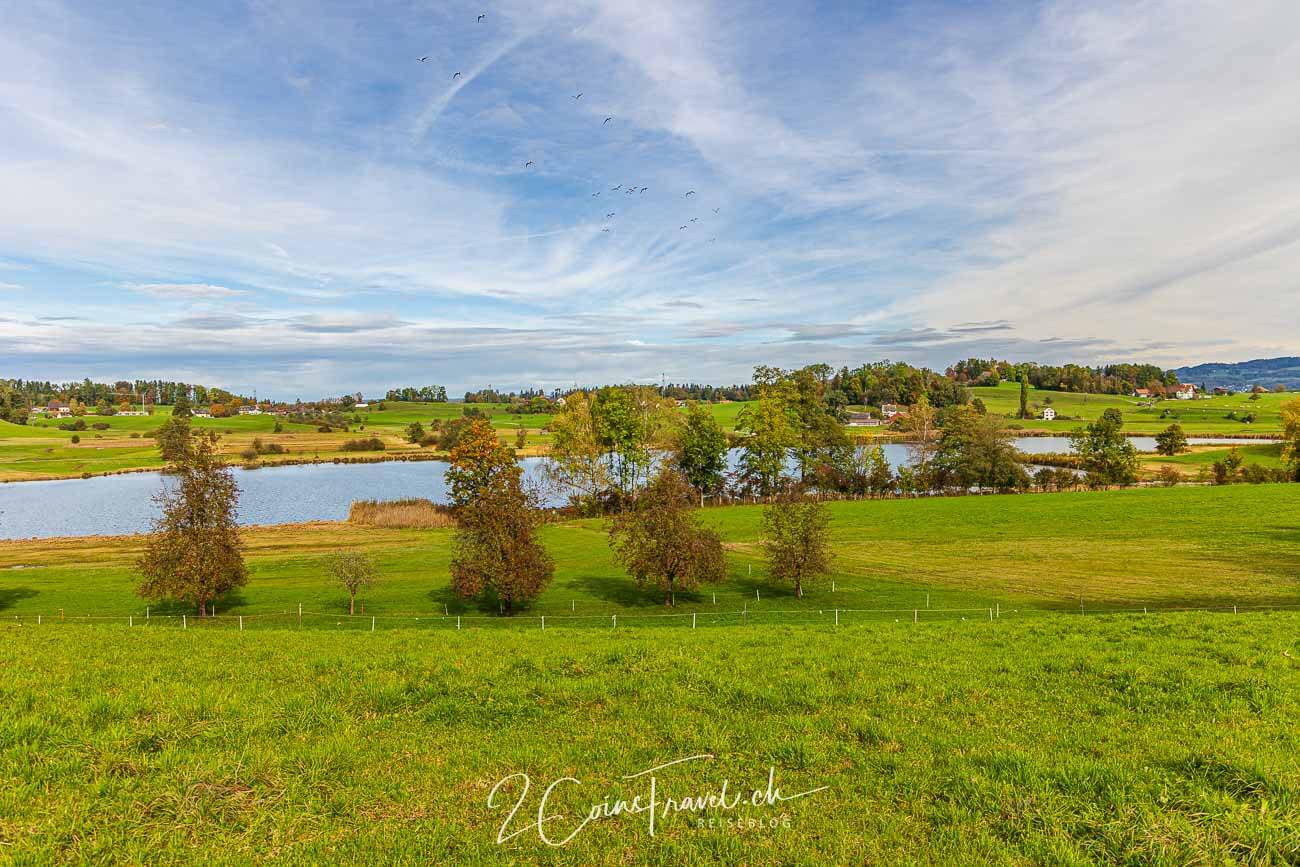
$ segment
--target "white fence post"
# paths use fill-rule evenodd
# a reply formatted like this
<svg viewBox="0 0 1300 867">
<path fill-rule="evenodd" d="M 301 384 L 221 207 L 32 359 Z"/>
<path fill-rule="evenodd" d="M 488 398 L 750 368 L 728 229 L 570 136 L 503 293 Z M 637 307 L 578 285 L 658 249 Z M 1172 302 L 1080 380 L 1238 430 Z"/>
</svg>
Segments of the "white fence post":
<svg viewBox="0 0 1300 867">
<path fill-rule="evenodd" d="M 1000 603 L 995 603 L 995 616 L 1000 619 Z"/>
<path fill-rule="evenodd" d="M 836 583 L 834 579 L 832 582 L 832 592 L 836 592 Z"/>
<path fill-rule="evenodd" d="M 239 631 L 241 631 L 242 632 L 244 628 L 243 617 L 242 615 L 239 615 Z"/>
<path fill-rule="evenodd" d="M 576 600 L 571 600 L 571 612 L 577 611 L 576 610 Z"/>
<path fill-rule="evenodd" d="M 372 615 L 372 619 L 371 630 L 372 634 L 375 630 L 375 626 L 376 620 L 375 616 Z"/>
<path fill-rule="evenodd" d="M 541 630 L 544 631 L 545 627 L 545 617 L 543 614 L 540 619 L 541 619 Z"/>
<path fill-rule="evenodd" d="M 696 613 L 692 612 L 692 629 L 696 629 Z"/>
<path fill-rule="evenodd" d="M 146 608 L 146 619 L 150 619 L 150 609 L 148 605 Z"/>
<path fill-rule="evenodd" d="M 457 624 L 456 628 L 459 630 L 461 627 L 461 618 L 459 614 L 457 617 Z"/>
<path fill-rule="evenodd" d="M 838 626 L 839 624 L 839 610 L 835 608 L 835 625 Z"/>
<path fill-rule="evenodd" d="M 128 625 L 129 627 L 133 626 L 133 616 L 129 616 L 128 621 Z"/>
<path fill-rule="evenodd" d="M 617 624 L 617 615 L 615 614 L 616 615 L 612 615 L 612 628 L 616 628 Z"/>
<path fill-rule="evenodd" d="M 988 610 L 989 614 L 989 619 L 991 622 L 994 618 L 993 609 L 991 608 Z"/>
<path fill-rule="evenodd" d="M 302 613 L 302 605 L 300 602 L 298 605 L 298 622 L 299 626 L 301 625 Z"/>
<path fill-rule="evenodd" d="M 919 613 L 917 609 L 914 609 L 914 624 L 918 622 L 918 615 Z"/>
<path fill-rule="evenodd" d="M 183 630 L 187 629 L 187 622 L 186 615 L 182 614 L 182 620 Z"/>
</svg>

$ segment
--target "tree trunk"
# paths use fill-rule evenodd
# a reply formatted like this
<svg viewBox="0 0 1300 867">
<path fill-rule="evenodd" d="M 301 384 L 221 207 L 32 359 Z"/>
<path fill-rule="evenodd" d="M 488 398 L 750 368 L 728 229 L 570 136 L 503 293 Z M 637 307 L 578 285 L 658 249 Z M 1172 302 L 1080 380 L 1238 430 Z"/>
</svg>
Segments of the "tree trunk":
<svg viewBox="0 0 1300 867">
<path fill-rule="evenodd" d="M 355 614 L 355 593 L 351 593 L 350 595 L 349 612 L 350 617 Z"/>
<path fill-rule="evenodd" d="M 799 580 L 796 580 L 794 589 L 796 598 L 803 599 L 803 591 L 801 583 Z"/>
<path fill-rule="evenodd" d="M 664 591 L 664 600 L 663 604 L 667 607 L 672 607 L 673 603 L 672 604 L 671 592 L 670 588 Z"/>
<path fill-rule="evenodd" d="M 202 599 L 199 602 L 199 615 L 201 618 L 207 616 L 207 601 Z"/>
</svg>

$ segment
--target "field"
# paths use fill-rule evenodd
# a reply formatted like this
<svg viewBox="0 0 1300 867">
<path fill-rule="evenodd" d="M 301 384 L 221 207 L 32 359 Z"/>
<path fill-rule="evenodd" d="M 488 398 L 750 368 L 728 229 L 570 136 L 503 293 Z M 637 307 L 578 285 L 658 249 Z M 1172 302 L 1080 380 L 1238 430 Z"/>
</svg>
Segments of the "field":
<svg viewBox="0 0 1300 867">
<path fill-rule="evenodd" d="M 802 604 L 767 577 L 758 545 L 761 510 L 754 506 L 704 510 L 704 519 L 719 530 L 729 549 L 729 582 L 678 597 L 678 612 L 757 617 L 794 608 L 809 617 L 830 617 L 834 608 L 862 610 L 893 609 L 932 608 L 1078 610 L 1080 598 L 1088 609 L 1279 604 L 1300 605 L 1300 485 L 1262 485 L 831 503 L 836 561 L 833 579 L 814 587 Z M 323 523 L 250 529 L 246 534 L 252 577 L 247 587 L 220 603 L 219 614 L 271 615 L 303 608 L 336 629 L 347 598 L 323 577 L 321 557 L 336 548 L 373 553 L 385 580 L 364 598 L 365 613 L 382 617 L 381 625 L 439 625 L 428 614 L 497 617 L 451 595 L 448 584 L 451 530 L 396 530 Z M 0 616 L 144 615 L 144 602 L 133 595 L 140 538 L 91 538 L 0 542 Z M 582 520 L 545 527 L 543 536 L 557 563 L 557 577 L 529 615 L 580 616 L 575 625 L 606 625 L 613 614 L 629 625 L 635 617 L 657 618 L 664 613 L 657 593 L 637 589 L 610 558 L 603 522 Z M 151 609 L 154 615 L 182 613 L 174 606 Z"/>
<path fill-rule="evenodd" d="M 1096 420 L 1107 408 L 1118 408 L 1124 416 L 1125 430 L 1131 433 L 1155 434 L 1177 421 L 1189 435 L 1276 436 L 1281 430 L 1280 405 L 1296 398 L 1295 394 L 1261 394 L 1257 401 L 1244 394 L 1186 401 L 1167 400 L 1144 406 L 1148 402 L 1126 396 L 1085 394 L 1044 391 L 1030 388 L 1030 408 L 1036 417 L 1046 405 L 1045 400 L 1049 398 L 1058 415 L 1070 417 L 1046 421 L 1039 418 L 1012 422 L 1028 430 L 1067 433 L 1082 424 L 1081 420 Z M 1019 384 L 1003 383 L 996 387 L 979 387 L 970 389 L 973 396 L 982 399 L 990 413 L 1012 417 L 1019 411 Z M 1240 418 L 1252 412 L 1258 417 L 1250 424 L 1225 418 L 1231 412 Z"/>
<path fill-rule="evenodd" d="M 1300 640 L 1300 616 L 1289 614 L 1071 617 L 1060 613 L 1046 619 L 841 626 L 755 626 L 697 632 L 660 630 L 350 634 L 5 627 L 0 661 L 9 673 L 0 689 L 0 851 L 18 861 L 243 862 L 276 858 L 294 862 L 551 863 L 1293 863 L 1300 854 Z M 649 796 L 649 779 L 623 776 L 700 753 L 714 756 L 656 772 L 657 803 L 715 792 L 767 791 L 768 772 L 785 796 L 827 787 L 788 803 L 658 816 L 653 838 L 645 814 L 597 820 L 564 847 L 547 847 L 532 830 L 543 788 L 566 776 L 546 808 L 552 840 L 564 839 L 595 803 Z M 507 813 L 524 791 L 517 777 L 487 806 L 495 782 L 526 772 L 532 787 L 512 822 Z"/>
<path fill-rule="evenodd" d="M 759 508 L 732 506 L 703 512 L 728 543 L 729 582 L 679 597 L 672 617 L 612 563 L 600 521 L 576 521 L 544 529 L 559 574 L 535 608 L 504 619 L 448 593 L 449 530 L 379 530 L 335 523 L 248 530 L 251 583 L 221 603 L 219 619 L 181 624 L 179 606 L 145 607 L 132 593 L 137 538 L 0 542 L 0 857 L 23 861 L 112 860 L 159 863 L 251 860 L 605 864 L 730 862 L 769 863 L 1294 863 L 1300 853 L 1300 486 L 1269 485 L 834 503 L 835 575 L 800 601 L 768 579 L 757 551 Z M 554 838 L 564 838 L 595 802 L 648 794 L 649 779 L 624 776 L 700 753 L 714 756 L 655 772 L 658 799 L 767 789 L 769 769 L 785 795 L 829 787 L 797 800 L 706 814 L 662 814 L 651 837 L 645 813 L 593 821 L 567 847 L 546 847 L 531 830 L 497 844 L 497 835 L 521 789 L 517 777 L 486 803 L 496 781 L 527 772 L 533 787 L 505 833 L 528 826 L 546 785 L 567 776 L 546 808 Z M 340 547 L 374 553 L 386 581 L 365 596 L 366 615 L 345 617 L 346 596 L 323 579 L 320 555 Z"/>
</svg>

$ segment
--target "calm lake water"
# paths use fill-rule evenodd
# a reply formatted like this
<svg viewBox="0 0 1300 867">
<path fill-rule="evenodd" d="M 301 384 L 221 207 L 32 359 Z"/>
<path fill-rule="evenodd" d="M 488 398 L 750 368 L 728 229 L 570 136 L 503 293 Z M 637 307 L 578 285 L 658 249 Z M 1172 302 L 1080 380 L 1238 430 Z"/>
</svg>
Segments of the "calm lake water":
<svg viewBox="0 0 1300 867">
<path fill-rule="evenodd" d="M 346 519 L 352 501 L 372 499 L 384 500 L 419 497 L 445 502 L 444 462 L 430 461 L 359 464 L 320 464 L 233 471 L 241 490 L 239 521 L 244 524 L 267 524 Z M 146 531 L 158 511 L 152 497 L 171 481 L 159 473 L 135 473 L 86 479 L 0 484 L 0 539 L 136 533 Z M 1064 437 L 1028 437 L 1017 440 L 1017 447 L 1029 454 L 1069 451 L 1069 439 Z M 910 461 L 909 449 L 903 444 L 884 444 L 885 457 L 895 469 Z M 542 459 L 530 458 L 521 460 L 526 478 L 538 479 Z M 1153 438 L 1132 438 L 1138 450 L 1154 450 Z M 1241 443 L 1246 441 L 1193 438 L 1192 443 Z"/>
</svg>

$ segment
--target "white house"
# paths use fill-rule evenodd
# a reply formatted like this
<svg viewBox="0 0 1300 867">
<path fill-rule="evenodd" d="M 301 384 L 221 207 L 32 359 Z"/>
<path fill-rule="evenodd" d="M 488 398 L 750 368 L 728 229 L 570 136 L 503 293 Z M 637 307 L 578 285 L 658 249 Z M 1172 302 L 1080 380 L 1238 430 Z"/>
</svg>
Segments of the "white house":
<svg viewBox="0 0 1300 867">
<path fill-rule="evenodd" d="M 1047 407 L 1042 410 L 1041 417 L 1044 420 L 1050 421 L 1056 419 L 1056 412 L 1054 408 L 1050 407 Z"/>
<path fill-rule="evenodd" d="M 892 419 L 900 414 L 900 409 L 896 404 L 888 403 L 882 405 L 881 410 L 882 416 L 887 419 Z"/>
<path fill-rule="evenodd" d="M 363 402 L 358 403 L 354 404 L 354 409 L 360 410 L 369 408 L 369 403 Z"/>
<path fill-rule="evenodd" d="M 260 408 L 254 405 L 250 405 L 248 406 L 243 406 L 239 407 L 238 412 L 241 415 L 259 415 L 263 413 Z"/>
<path fill-rule="evenodd" d="M 1196 398 L 1197 394 L 1197 389 L 1195 385 L 1191 384 L 1183 384 L 1171 387 L 1166 392 L 1179 400 L 1191 400 Z"/>
</svg>

